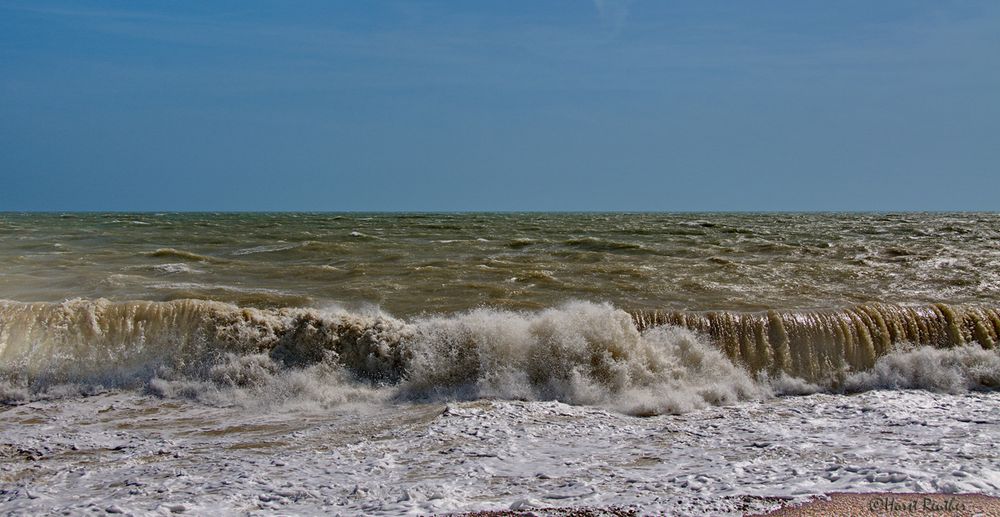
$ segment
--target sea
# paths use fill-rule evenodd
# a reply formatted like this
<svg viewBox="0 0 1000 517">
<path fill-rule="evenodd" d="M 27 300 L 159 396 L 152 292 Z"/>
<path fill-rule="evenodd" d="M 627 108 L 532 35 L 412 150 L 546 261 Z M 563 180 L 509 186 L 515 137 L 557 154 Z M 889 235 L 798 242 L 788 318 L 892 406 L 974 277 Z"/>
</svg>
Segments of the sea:
<svg viewBox="0 0 1000 517">
<path fill-rule="evenodd" d="M 745 515 L 835 492 L 1000 493 L 1000 213 L 0 213 L 0 514 L 377 515 L 437 515 L 486 511 L 541 512 L 580 511 L 683 515 Z"/>
</svg>

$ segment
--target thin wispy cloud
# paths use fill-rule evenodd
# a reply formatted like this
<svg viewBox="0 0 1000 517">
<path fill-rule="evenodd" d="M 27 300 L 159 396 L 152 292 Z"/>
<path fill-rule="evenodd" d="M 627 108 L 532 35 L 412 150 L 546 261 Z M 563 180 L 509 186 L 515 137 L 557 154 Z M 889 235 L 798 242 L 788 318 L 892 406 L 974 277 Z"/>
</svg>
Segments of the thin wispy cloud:
<svg viewBox="0 0 1000 517">
<path fill-rule="evenodd" d="M 629 16 L 629 0 L 593 0 L 596 9 L 601 18 L 603 23 L 610 28 L 615 35 L 620 32 L 624 26 Z"/>
</svg>

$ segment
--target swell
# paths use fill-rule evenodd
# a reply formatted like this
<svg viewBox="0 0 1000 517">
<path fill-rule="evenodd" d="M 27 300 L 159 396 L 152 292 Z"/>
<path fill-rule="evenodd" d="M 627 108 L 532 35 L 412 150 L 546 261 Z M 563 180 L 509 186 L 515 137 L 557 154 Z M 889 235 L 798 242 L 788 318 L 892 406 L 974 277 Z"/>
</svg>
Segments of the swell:
<svg viewBox="0 0 1000 517">
<path fill-rule="evenodd" d="M 247 397 L 287 397 L 299 393 L 330 400 L 373 390 L 408 399 L 494 397 L 604 405 L 634 414 L 658 414 L 795 392 L 911 387 L 956 391 L 1000 387 L 1000 358 L 994 349 L 1000 325 L 996 308 L 936 305 L 917 307 L 876 304 L 827 311 L 711 312 L 624 311 L 605 304 L 574 302 L 532 313 L 487 309 L 402 320 L 375 310 L 367 312 L 302 308 L 256 309 L 203 300 L 117 302 L 79 299 L 58 303 L 0 302 L 0 401 L 12 402 L 50 395 L 65 385 L 91 388 L 144 388 L 159 395 L 201 397 L 221 390 Z"/>
</svg>

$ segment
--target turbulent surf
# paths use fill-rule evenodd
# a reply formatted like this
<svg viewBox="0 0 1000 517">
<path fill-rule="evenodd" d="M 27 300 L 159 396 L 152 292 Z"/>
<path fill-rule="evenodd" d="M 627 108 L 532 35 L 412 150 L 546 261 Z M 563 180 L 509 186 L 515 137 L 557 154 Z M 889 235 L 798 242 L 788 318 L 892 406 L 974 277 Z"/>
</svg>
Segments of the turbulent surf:
<svg viewBox="0 0 1000 517">
<path fill-rule="evenodd" d="M 874 305 L 827 311 L 748 313 L 625 312 L 608 304 L 577 302 L 542 311 L 510 311 L 482 308 L 455 315 L 417 317 L 407 321 L 373 310 L 367 313 L 301 308 L 256 309 L 202 300 L 118 302 L 76 299 L 60 303 L 0 302 L 0 351 L 4 400 L 10 403 L 58 393 L 85 392 L 108 388 L 140 388 L 159 394 L 189 393 L 196 397 L 227 387 L 253 389 L 266 398 L 266 387 L 291 370 L 311 370 L 321 393 L 357 390 L 361 385 L 392 390 L 395 396 L 410 399 L 470 399 L 490 397 L 519 400 L 558 400 L 575 404 L 601 404 L 636 414 L 675 412 L 763 397 L 795 381 L 813 391 L 855 389 L 860 386 L 983 389 L 1000 387 L 1000 357 L 992 351 L 1000 325 L 996 310 L 977 307 L 907 307 Z M 932 372 L 919 377 L 894 363 L 902 355 L 921 353 L 939 366 L 940 381 Z M 895 378 L 894 382 L 858 381 L 877 365 L 880 379 Z M 929 347 L 943 350 L 936 357 L 918 350 Z"/>
<path fill-rule="evenodd" d="M 645 490 L 702 494 L 689 513 L 713 513 L 713 497 L 751 497 L 868 489 L 1000 492 L 1000 472 L 989 466 L 1000 432 L 995 418 L 1000 386 L 1000 251 L 1000 217 L 994 214 L 72 214 L 0 214 L 0 414 L 9 422 L 0 433 L 0 506 L 26 513 L 51 509 L 26 491 L 33 482 L 70 510 L 85 510 L 88 482 L 59 478 L 60 468 L 93 469 L 79 449 L 155 451 L 143 473 L 166 490 L 168 464 L 223 483 L 203 466 L 225 461 L 250 473 L 259 458 L 280 456 L 313 479 L 333 479 L 329 486 L 303 485 L 297 493 L 269 484 L 250 506 L 278 512 L 402 513 L 541 506 L 546 502 L 633 504 L 684 514 L 684 508 L 633 493 L 624 485 L 595 496 L 590 484 L 614 486 L 621 472 L 639 479 L 652 468 Z M 852 446 L 821 423 L 831 419 L 860 433 L 913 425 L 907 444 L 887 443 L 875 470 L 837 458 Z M 798 455 L 785 451 L 763 460 L 749 459 L 788 438 L 783 425 L 829 461 L 798 464 L 822 482 L 806 486 L 777 474 Z M 561 484 L 560 447 L 588 457 L 614 439 L 640 452 L 588 463 L 583 485 Z M 706 447 L 723 452 L 728 435 L 747 441 L 743 471 L 720 471 L 694 460 Z M 193 482 L 184 489 L 203 513 L 237 513 L 242 506 Z M 965 455 L 971 475 L 954 466 L 916 458 L 936 440 Z M 170 510 L 148 491 L 129 495 L 135 511 Z M 413 475 L 384 482 L 385 465 L 387 450 L 403 451 L 396 467 Z M 334 472 L 310 456 L 317 449 L 354 468 Z M 537 480 L 537 498 L 510 495 L 524 476 Z M 778 483 L 746 492 L 755 467 Z M 175 446 L 199 461 L 169 460 L 157 452 Z M 461 480 L 489 474 L 509 481 L 463 486 Z M 733 500 L 725 508 L 767 507 L 767 499 Z M 139 467 L 122 467 L 109 483 L 127 484 Z M 946 436 L 962 436 L 980 452 L 967 451 Z M 53 471 L 28 467 L 42 457 L 52 459 Z M 940 436 L 918 425 L 923 420 L 943 427 Z M 37 437 L 24 431 L 33 426 L 47 430 Z M 396 440 L 389 450 L 375 436 Z M 725 454 L 743 458 L 738 445 Z M 771 417 L 780 427 L 760 426 Z M 522 452 L 534 463 L 517 463 Z"/>
</svg>

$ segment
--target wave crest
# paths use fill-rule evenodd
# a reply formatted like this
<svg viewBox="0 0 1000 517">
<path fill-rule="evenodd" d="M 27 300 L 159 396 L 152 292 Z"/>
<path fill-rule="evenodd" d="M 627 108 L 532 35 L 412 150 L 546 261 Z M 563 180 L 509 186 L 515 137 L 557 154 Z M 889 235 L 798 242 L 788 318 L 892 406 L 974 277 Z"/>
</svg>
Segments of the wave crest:
<svg viewBox="0 0 1000 517">
<path fill-rule="evenodd" d="M 713 316 L 690 314 L 673 325 L 649 325 L 647 320 L 606 304 L 575 302 L 537 312 L 516 312 L 482 308 L 459 314 L 429 316 L 406 321 L 375 311 L 365 313 L 301 308 L 257 309 L 201 300 L 115 302 L 77 299 L 58 304 L 0 301 L 0 400 L 12 402 L 41 397 L 71 395 L 107 388 L 141 388 L 161 396 L 184 396 L 212 402 L 237 403 L 280 401 L 303 398 L 330 403 L 389 397 L 411 400 L 495 398 L 562 401 L 575 404 L 599 405 L 638 415 L 685 412 L 702 407 L 785 394 L 887 388 L 921 388 L 952 392 L 1000 387 L 1000 355 L 973 342 L 976 335 L 992 337 L 989 330 L 964 323 L 970 314 L 994 314 L 980 309 L 935 311 L 948 328 L 935 330 L 926 322 L 913 327 L 943 342 L 937 348 L 904 344 L 905 331 L 863 331 L 865 321 L 886 330 L 897 325 L 877 312 L 816 320 L 811 313 Z M 856 335 L 869 336 L 870 344 L 836 342 Z M 816 321 L 837 323 L 838 335 L 817 327 Z M 858 368 L 857 356 L 872 362 Z M 947 337 L 964 339 L 959 345 L 947 341 Z M 853 335 L 845 322 L 856 322 Z"/>
</svg>

